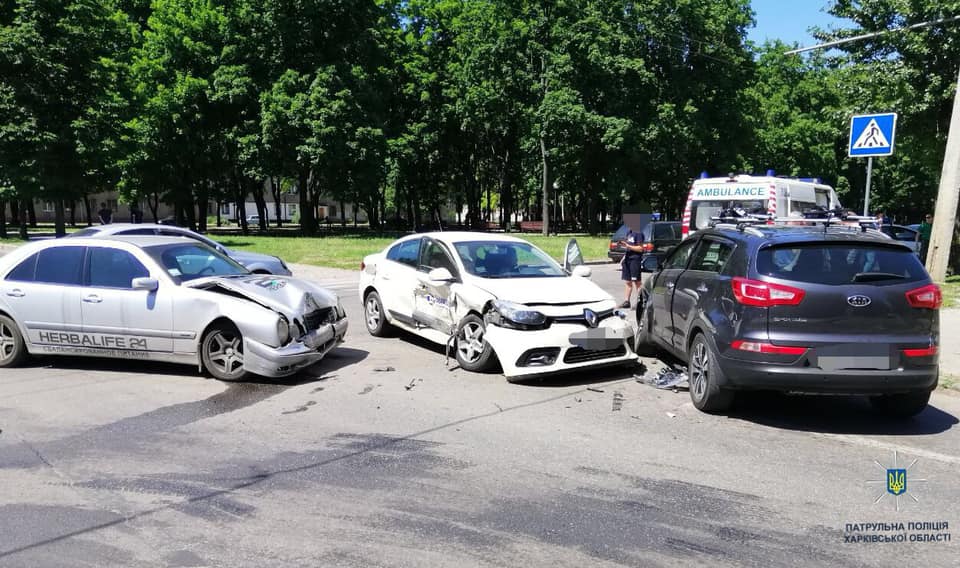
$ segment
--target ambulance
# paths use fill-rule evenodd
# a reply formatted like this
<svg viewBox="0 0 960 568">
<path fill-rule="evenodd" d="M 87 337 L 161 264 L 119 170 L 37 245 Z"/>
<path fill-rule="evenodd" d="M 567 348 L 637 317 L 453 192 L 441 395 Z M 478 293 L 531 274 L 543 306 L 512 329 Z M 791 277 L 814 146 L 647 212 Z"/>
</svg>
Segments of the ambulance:
<svg viewBox="0 0 960 568">
<path fill-rule="evenodd" d="M 816 178 L 790 178 L 774 176 L 771 171 L 765 176 L 740 175 L 725 177 L 707 177 L 706 172 L 692 184 L 683 214 L 681 231 L 683 239 L 696 231 L 709 227 L 713 218 L 719 216 L 724 209 L 740 209 L 749 214 L 772 215 L 776 217 L 789 217 L 791 213 L 798 212 L 804 214 L 819 207 L 826 209 L 833 209 L 840 206 L 835 190 Z"/>
</svg>

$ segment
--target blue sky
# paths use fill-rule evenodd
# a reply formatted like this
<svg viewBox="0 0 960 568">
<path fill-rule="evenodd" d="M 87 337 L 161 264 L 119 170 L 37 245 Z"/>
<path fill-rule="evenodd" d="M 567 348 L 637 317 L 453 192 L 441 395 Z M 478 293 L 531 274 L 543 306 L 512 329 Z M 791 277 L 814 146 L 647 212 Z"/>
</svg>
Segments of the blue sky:
<svg viewBox="0 0 960 568">
<path fill-rule="evenodd" d="M 832 3 L 827 0 L 751 0 L 757 23 L 756 27 L 749 31 L 749 38 L 759 45 L 766 39 L 779 39 L 788 44 L 796 42 L 803 46 L 813 45 L 816 41 L 807 31 L 809 27 L 818 26 L 827 29 L 840 27 L 839 23 L 844 21 L 832 17 L 825 12 L 825 8 Z"/>
</svg>

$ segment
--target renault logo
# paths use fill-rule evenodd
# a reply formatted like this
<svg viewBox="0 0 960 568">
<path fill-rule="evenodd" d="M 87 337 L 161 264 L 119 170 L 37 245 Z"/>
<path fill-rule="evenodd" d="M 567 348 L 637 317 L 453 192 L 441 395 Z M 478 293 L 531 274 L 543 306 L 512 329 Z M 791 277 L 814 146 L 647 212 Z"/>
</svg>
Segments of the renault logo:
<svg viewBox="0 0 960 568">
<path fill-rule="evenodd" d="M 847 298 L 847 303 L 854 307 L 865 307 L 871 304 L 872 300 L 868 297 L 864 295 L 854 295 Z"/>
<path fill-rule="evenodd" d="M 599 320 L 597 313 L 589 309 L 584 309 L 584 317 L 587 323 L 588 327 L 594 328 L 597 327 Z"/>
</svg>

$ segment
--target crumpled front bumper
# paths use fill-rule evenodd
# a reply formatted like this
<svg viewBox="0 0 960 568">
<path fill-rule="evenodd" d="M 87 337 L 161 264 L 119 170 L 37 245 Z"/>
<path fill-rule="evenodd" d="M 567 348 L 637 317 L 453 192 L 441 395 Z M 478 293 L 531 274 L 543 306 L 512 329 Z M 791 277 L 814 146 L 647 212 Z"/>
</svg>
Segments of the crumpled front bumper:
<svg viewBox="0 0 960 568">
<path fill-rule="evenodd" d="M 516 377 L 561 372 L 580 368 L 625 363 L 638 359 L 632 348 L 634 331 L 632 325 L 620 317 L 610 317 L 600 322 L 598 328 L 587 328 L 581 324 L 555 323 L 544 330 L 517 330 L 488 324 L 485 333 L 485 339 L 491 346 L 496 354 L 507 377 Z M 553 349 L 556 353 L 555 360 L 549 364 L 529 364 L 530 352 L 545 352 Z"/>
<path fill-rule="evenodd" d="M 348 328 L 347 318 L 344 318 L 332 324 L 326 324 L 313 331 L 300 340 L 296 340 L 283 347 L 275 348 L 244 337 L 244 367 L 246 371 L 270 378 L 289 376 L 318 361 L 343 340 Z"/>
</svg>

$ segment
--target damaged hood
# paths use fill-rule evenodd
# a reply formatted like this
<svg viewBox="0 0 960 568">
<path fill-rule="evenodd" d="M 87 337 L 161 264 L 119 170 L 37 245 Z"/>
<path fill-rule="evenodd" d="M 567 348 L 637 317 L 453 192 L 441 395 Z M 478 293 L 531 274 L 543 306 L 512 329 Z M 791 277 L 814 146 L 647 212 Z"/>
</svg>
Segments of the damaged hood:
<svg viewBox="0 0 960 568">
<path fill-rule="evenodd" d="M 487 279 L 473 278 L 473 285 L 488 292 L 498 299 L 523 304 L 542 304 L 567 305 L 598 302 L 606 300 L 612 300 L 612 296 L 588 279 L 570 276 L 568 277 Z"/>
<path fill-rule="evenodd" d="M 253 274 L 235 276 L 202 278 L 183 283 L 182 286 L 196 289 L 207 290 L 219 287 L 285 314 L 296 316 L 311 312 L 319 308 L 336 306 L 338 302 L 337 296 L 331 292 L 304 280 L 289 277 Z"/>
</svg>

